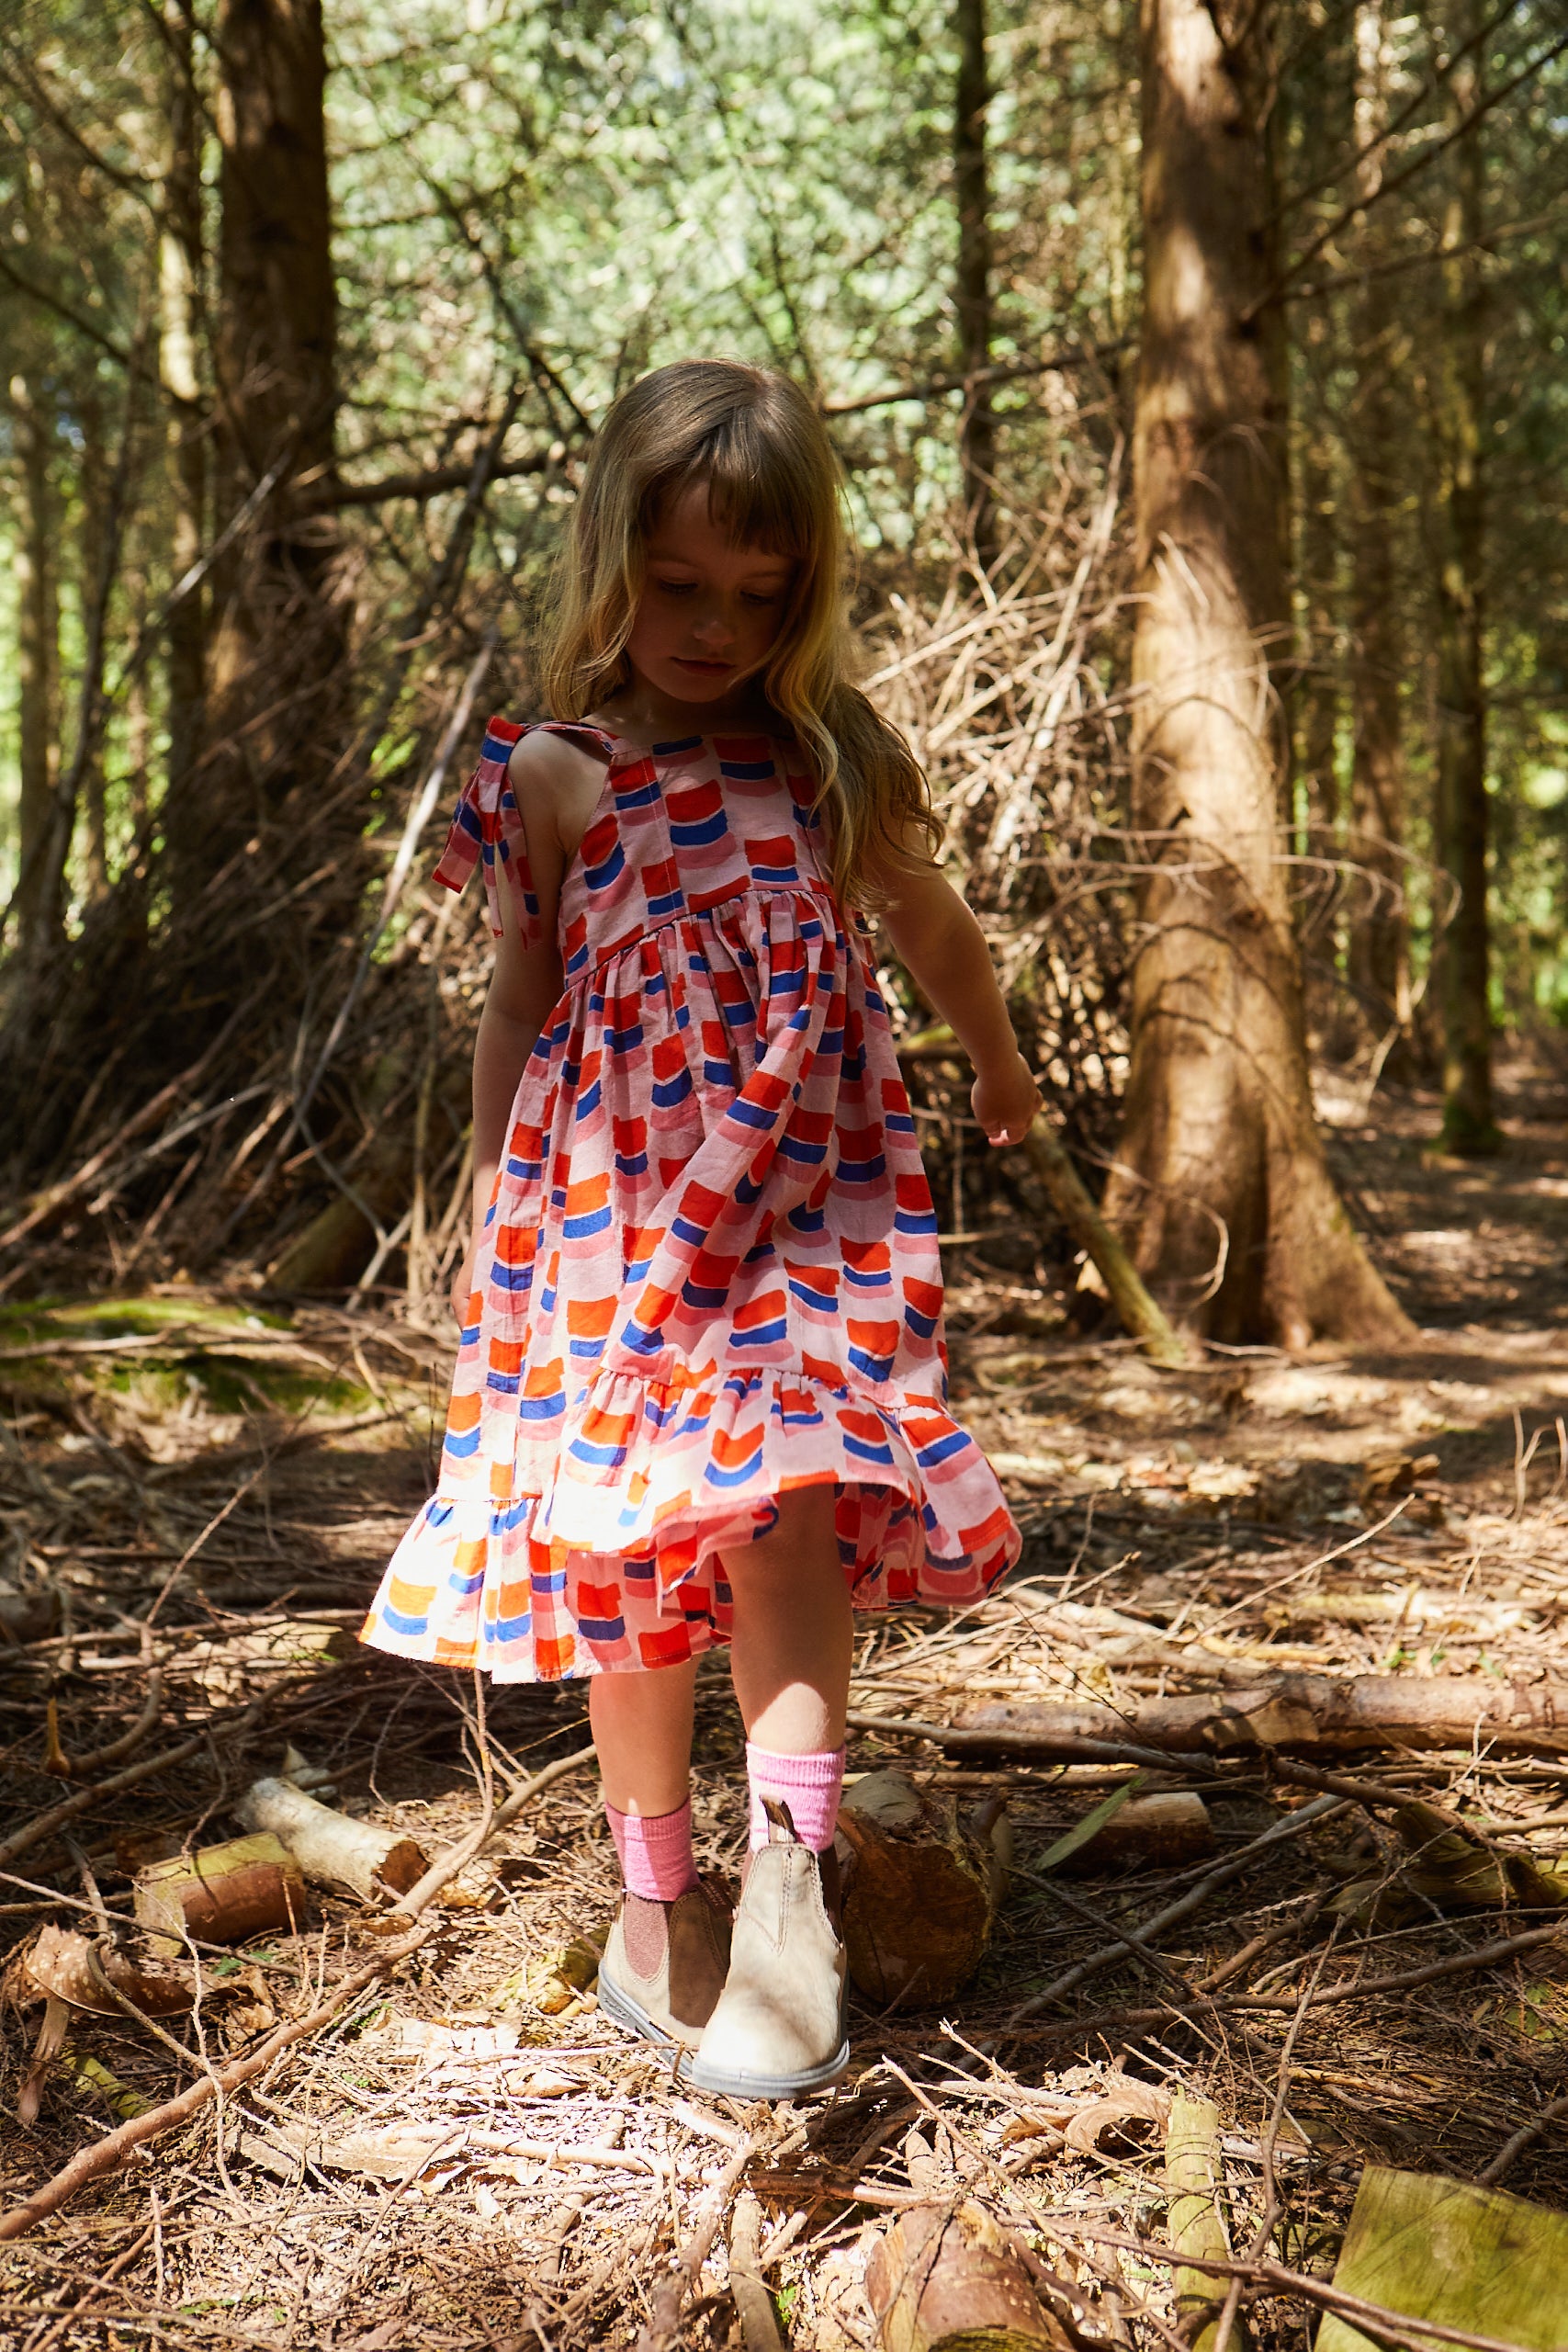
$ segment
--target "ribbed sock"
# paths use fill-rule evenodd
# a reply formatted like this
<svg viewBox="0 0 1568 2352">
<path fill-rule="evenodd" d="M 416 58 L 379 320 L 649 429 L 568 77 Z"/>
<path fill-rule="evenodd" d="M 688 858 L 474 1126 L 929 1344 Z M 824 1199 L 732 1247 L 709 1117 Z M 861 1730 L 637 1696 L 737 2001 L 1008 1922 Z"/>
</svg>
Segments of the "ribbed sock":
<svg viewBox="0 0 1568 2352">
<path fill-rule="evenodd" d="M 842 1783 L 846 1749 L 792 1755 L 774 1754 L 748 1742 L 746 1749 L 750 1804 L 749 1844 L 753 1852 L 769 1843 L 769 1824 L 762 1799 L 783 1800 L 786 1804 L 801 1842 L 821 1852 L 831 1845 Z"/>
<path fill-rule="evenodd" d="M 652 1817 L 620 1813 L 606 1802 L 605 1810 L 626 1890 L 646 1899 L 670 1903 L 698 1887 L 698 1876 L 694 1858 L 692 1810 L 689 1800 L 680 1809 Z"/>
</svg>

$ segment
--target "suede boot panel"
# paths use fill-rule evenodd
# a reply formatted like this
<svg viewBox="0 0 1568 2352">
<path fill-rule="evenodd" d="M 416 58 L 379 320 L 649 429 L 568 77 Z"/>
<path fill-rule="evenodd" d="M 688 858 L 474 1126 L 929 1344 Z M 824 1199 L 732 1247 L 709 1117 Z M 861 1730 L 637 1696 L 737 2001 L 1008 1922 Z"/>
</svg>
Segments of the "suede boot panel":
<svg viewBox="0 0 1568 2352">
<path fill-rule="evenodd" d="M 660 1903 L 626 1893 L 608 1939 L 599 1973 L 601 2007 L 617 2022 L 650 2040 L 694 2047 L 722 1991 L 728 1957 L 728 1922 L 724 1907 L 707 1889 L 701 1886 L 671 1903 Z"/>
<path fill-rule="evenodd" d="M 732 1933 L 728 1976 L 689 2073 L 695 2085 L 740 2097 L 784 2098 L 833 2080 L 848 2058 L 843 2030 L 845 1953 L 824 1900 L 821 1860 L 812 1849 L 793 1841 L 774 1843 L 751 1854 Z"/>
</svg>

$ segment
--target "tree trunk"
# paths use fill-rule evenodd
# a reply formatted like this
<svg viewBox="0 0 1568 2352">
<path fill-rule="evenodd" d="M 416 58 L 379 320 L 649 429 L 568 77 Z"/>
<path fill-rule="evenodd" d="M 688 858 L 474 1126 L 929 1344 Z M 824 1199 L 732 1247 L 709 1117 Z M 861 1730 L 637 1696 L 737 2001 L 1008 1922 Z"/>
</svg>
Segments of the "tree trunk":
<svg viewBox="0 0 1568 2352">
<path fill-rule="evenodd" d="M 1380 1032 L 1408 1029 L 1410 989 L 1404 887 L 1404 769 L 1400 696 L 1403 658 L 1393 537 L 1397 437 L 1394 338 L 1387 323 L 1387 293 L 1369 278 L 1358 304 L 1359 384 L 1351 420 L 1353 594 L 1351 662 L 1353 734 L 1349 857 L 1358 867 L 1348 971 L 1364 1015 Z M 1387 47 L 1382 0 L 1360 0 L 1355 22 L 1356 60 L 1355 145 L 1359 153 L 1377 139 L 1386 124 Z M 1358 193 L 1371 205 L 1382 185 L 1383 148 L 1364 156 L 1358 171 Z M 1369 215 L 1367 250 L 1369 265 L 1382 247 L 1380 211 Z"/>
<path fill-rule="evenodd" d="M 955 94 L 953 159 L 959 238 L 955 298 L 964 401 L 960 430 L 960 452 L 966 524 L 980 565 L 989 571 L 998 554 L 997 520 L 993 489 L 996 458 L 995 428 L 989 385 L 983 377 L 991 361 L 992 314 L 990 209 L 986 116 L 991 96 L 987 52 L 987 0 L 957 0 L 955 26 L 959 52 Z"/>
<path fill-rule="evenodd" d="M 207 503 L 207 432 L 202 410 L 199 357 L 203 252 L 200 170 L 201 116 L 195 81 L 193 20 L 183 0 L 166 0 L 164 14 L 170 60 L 167 90 L 168 144 L 160 237 L 160 376 L 168 403 L 167 450 L 173 514 L 172 567 L 176 582 L 197 562 L 204 544 Z M 165 628 L 169 783 L 172 792 L 184 793 L 201 752 L 206 695 L 206 601 L 200 586 L 173 606 Z"/>
<path fill-rule="evenodd" d="M 1107 1192 L 1107 1216 L 1127 1234 L 1136 1263 L 1184 1318 L 1218 1339 L 1304 1345 L 1318 1336 L 1386 1340 L 1404 1321 L 1362 1250 L 1331 1184 L 1314 1123 L 1298 966 L 1280 852 L 1281 731 L 1268 662 L 1287 642 L 1278 308 L 1267 300 L 1272 272 L 1267 111 L 1271 89 L 1268 6 L 1205 6 L 1202 0 L 1143 0 L 1145 301 L 1134 447 L 1139 601 L 1134 645 L 1134 827 L 1152 869 L 1141 890 L 1142 945 L 1133 984 L 1132 1062 L 1118 1170 Z"/>
<path fill-rule="evenodd" d="M 1443 1032 L 1443 1145 L 1455 1153 L 1484 1154 L 1499 1143 L 1492 1104 L 1487 874 L 1489 816 L 1486 785 L 1486 709 L 1483 670 L 1483 453 L 1485 295 L 1476 245 L 1483 232 L 1483 152 L 1472 130 L 1453 151 L 1454 185 L 1445 220 L 1444 243 L 1453 254 L 1444 266 L 1438 515 L 1438 833 L 1439 859 L 1459 891 L 1459 901 L 1439 949 L 1439 996 Z M 1478 83 L 1473 51 L 1450 75 L 1451 107 L 1461 117 L 1477 103 Z M 1471 0 L 1459 27 L 1463 35 L 1474 31 L 1477 0 Z"/>
<path fill-rule="evenodd" d="M 77 545 L 78 605 L 84 642 L 91 628 L 91 616 L 102 592 L 110 470 L 105 441 L 105 424 L 101 388 L 95 373 L 85 383 L 77 402 L 81 442 L 78 473 L 81 509 Z M 85 819 L 85 879 L 89 902 L 101 899 L 108 885 L 105 775 L 101 742 L 95 742 L 87 751 L 82 773 L 82 808 Z"/>
<path fill-rule="evenodd" d="M 310 511 L 310 498 L 333 473 L 335 311 L 323 112 L 325 65 L 321 0 L 222 0 L 213 42 L 222 75 L 217 112 L 221 148 L 215 455 L 218 529 L 252 509 L 211 577 L 215 625 L 209 644 L 209 752 L 171 797 L 170 842 L 178 898 L 189 905 L 215 873 L 254 838 L 274 851 L 272 872 L 299 863 L 289 845 L 319 814 L 323 786 L 343 747 L 345 618 L 335 579 L 337 543 L 331 517 Z M 311 895 L 310 918 L 336 925 L 353 894 L 352 859 L 344 859 L 344 889 Z"/>
<path fill-rule="evenodd" d="M 1305 829 L 1311 854 L 1330 859 L 1337 852 L 1340 819 L 1337 748 L 1340 694 L 1337 655 L 1338 540 L 1336 524 L 1336 492 L 1331 452 L 1323 435 L 1313 434 L 1303 446 L 1297 508 L 1297 570 L 1302 603 L 1301 685 L 1296 698 L 1298 773 L 1303 788 Z"/>
<path fill-rule="evenodd" d="M 53 884 L 50 856 L 59 761 L 59 616 L 56 554 L 58 518 L 52 461 L 53 421 L 37 374 L 17 372 L 9 384 L 19 459 L 20 512 L 17 539 L 17 673 L 20 778 L 17 906 L 23 968 L 34 971 L 46 962 L 60 936 L 62 910 Z"/>
</svg>

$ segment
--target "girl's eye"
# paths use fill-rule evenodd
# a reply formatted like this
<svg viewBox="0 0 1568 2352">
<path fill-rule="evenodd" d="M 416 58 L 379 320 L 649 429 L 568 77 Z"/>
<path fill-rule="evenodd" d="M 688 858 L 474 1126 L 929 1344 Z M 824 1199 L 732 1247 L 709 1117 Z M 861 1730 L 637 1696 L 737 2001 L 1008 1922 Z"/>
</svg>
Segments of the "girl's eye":
<svg viewBox="0 0 1568 2352">
<path fill-rule="evenodd" d="M 656 579 L 654 584 L 660 594 L 675 596 L 688 595 L 694 592 L 695 582 L 687 581 L 661 580 Z"/>
<path fill-rule="evenodd" d="M 764 606 L 774 606 L 783 601 L 783 591 L 773 592 L 743 592 L 743 602 L 752 605 Z"/>
</svg>

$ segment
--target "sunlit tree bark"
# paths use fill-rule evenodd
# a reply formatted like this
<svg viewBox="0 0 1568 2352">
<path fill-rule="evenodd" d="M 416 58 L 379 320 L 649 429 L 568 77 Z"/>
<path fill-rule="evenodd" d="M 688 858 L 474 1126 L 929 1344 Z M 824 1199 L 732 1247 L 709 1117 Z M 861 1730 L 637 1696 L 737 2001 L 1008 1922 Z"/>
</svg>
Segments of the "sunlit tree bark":
<svg viewBox="0 0 1568 2352">
<path fill-rule="evenodd" d="M 202 406 L 199 356 L 203 246 L 200 169 L 201 115 L 195 76 L 193 22 L 188 0 L 165 0 L 167 62 L 165 72 L 167 144 L 159 248 L 160 373 L 168 406 L 168 468 L 172 496 L 172 567 L 175 582 L 185 577 L 200 558 L 206 530 L 208 430 Z M 206 711 L 206 597 L 199 586 L 173 605 L 166 626 L 165 650 L 168 706 L 168 770 L 172 789 L 182 791 L 199 755 Z"/>
<path fill-rule="evenodd" d="M 54 822 L 59 755 L 59 688 L 58 507 L 53 469 L 53 418 L 37 372 L 18 372 L 11 379 L 10 396 L 17 454 L 17 685 L 20 769 L 17 913 L 24 967 L 36 971 L 59 938 L 62 913 L 49 853 Z"/>
<path fill-rule="evenodd" d="M 1349 857 L 1359 869 L 1349 945 L 1349 973 L 1366 1016 L 1380 1030 L 1409 1027 L 1410 994 L 1403 863 L 1404 780 L 1400 693 L 1404 652 L 1395 559 L 1398 338 L 1389 320 L 1386 287 L 1369 276 L 1356 308 L 1359 380 L 1350 420 L 1352 586 L 1350 679 L 1353 724 Z M 1373 146 L 1386 124 L 1387 48 L 1382 0 L 1362 0 L 1355 17 L 1356 92 L 1354 124 L 1359 193 L 1371 207 L 1382 185 L 1385 148 Z M 1369 211 L 1368 266 L 1382 248 L 1380 212 Z"/>
<path fill-rule="evenodd" d="M 1486 785 L 1486 702 L 1483 672 L 1485 294 L 1477 246 L 1483 229 L 1483 149 L 1474 130 L 1454 150 L 1452 188 L 1445 220 L 1444 305 L 1439 386 L 1439 483 L 1437 512 L 1438 673 L 1437 831 L 1440 861 L 1458 888 L 1459 902 L 1439 949 L 1439 993 L 1443 1035 L 1443 1142 L 1457 1153 L 1484 1153 L 1497 1145 L 1492 1102 L 1487 888 L 1489 815 Z M 1479 92 L 1474 51 L 1450 76 L 1451 104 L 1459 118 L 1472 110 Z M 1461 40 L 1478 26 L 1477 0 L 1469 0 L 1451 37 Z"/>
<path fill-rule="evenodd" d="M 987 49 L 987 0 L 957 0 L 958 72 L 956 76 L 953 154 L 959 235 L 956 299 L 961 371 L 966 382 L 959 443 L 966 520 L 980 562 L 988 569 L 998 552 L 993 488 L 996 459 L 995 424 L 989 387 L 983 376 L 991 360 L 992 311 L 990 198 L 986 117 L 991 95 Z"/>
<path fill-rule="evenodd" d="M 335 582 L 337 540 L 333 523 L 311 503 L 333 473 L 336 317 L 323 113 L 325 62 L 320 0 L 223 0 L 213 40 L 221 75 L 216 116 L 221 146 L 216 377 L 216 529 L 244 520 L 213 574 L 208 659 L 208 750 L 186 780 L 171 787 L 170 846 L 181 896 L 190 897 L 248 842 L 308 815 L 341 747 L 345 623 Z"/>
<path fill-rule="evenodd" d="M 1318 1336 L 1383 1338 L 1402 1328 L 1400 1313 L 1360 1249 L 1328 1177 L 1312 1113 L 1298 962 L 1289 915 L 1279 801 L 1283 745 L 1269 658 L 1286 642 L 1278 311 L 1271 305 L 1269 7 L 1144 0 L 1142 17 L 1145 293 L 1134 447 L 1139 601 L 1134 648 L 1134 822 L 1147 863 L 1132 1014 L 1133 1048 L 1123 1134 L 1106 1204 L 1145 1272 L 1185 1319 L 1220 1339 L 1303 1345 Z"/>
</svg>

